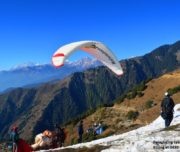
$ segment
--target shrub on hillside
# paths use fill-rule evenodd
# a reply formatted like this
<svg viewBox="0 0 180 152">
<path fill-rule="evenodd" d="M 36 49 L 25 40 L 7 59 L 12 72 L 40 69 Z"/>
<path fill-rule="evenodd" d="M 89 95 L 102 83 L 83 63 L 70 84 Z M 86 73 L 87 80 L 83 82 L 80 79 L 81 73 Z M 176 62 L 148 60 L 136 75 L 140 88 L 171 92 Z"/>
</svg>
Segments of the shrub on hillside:
<svg viewBox="0 0 180 152">
<path fill-rule="evenodd" d="M 148 109 L 152 107 L 153 107 L 154 103 L 154 101 L 153 100 L 149 100 L 145 102 L 145 108 Z"/>
<path fill-rule="evenodd" d="M 145 80 L 144 82 L 143 80 L 140 84 L 135 86 L 134 89 L 134 90 L 139 91 L 143 91 L 147 88 Z"/>
<path fill-rule="evenodd" d="M 130 92 L 126 95 L 127 99 L 132 99 L 136 97 L 137 93 L 137 91 L 132 90 L 134 91 Z"/>
<path fill-rule="evenodd" d="M 126 115 L 129 120 L 134 120 L 138 117 L 139 113 L 138 111 L 134 111 L 132 110 L 128 112 L 127 115 Z"/>
<path fill-rule="evenodd" d="M 169 94 L 172 95 L 180 91 L 180 85 L 178 86 L 177 87 L 168 89 Z"/>
<path fill-rule="evenodd" d="M 120 96 L 115 100 L 115 102 L 120 103 L 122 103 L 126 97 L 126 95 L 124 94 Z"/>
<path fill-rule="evenodd" d="M 144 94 L 145 93 L 139 92 L 137 93 L 138 97 L 142 97 Z"/>
<path fill-rule="evenodd" d="M 114 103 L 106 103 L 102 106 L 105 107 L 113 107 L 114 105 Z"/>
</svg>

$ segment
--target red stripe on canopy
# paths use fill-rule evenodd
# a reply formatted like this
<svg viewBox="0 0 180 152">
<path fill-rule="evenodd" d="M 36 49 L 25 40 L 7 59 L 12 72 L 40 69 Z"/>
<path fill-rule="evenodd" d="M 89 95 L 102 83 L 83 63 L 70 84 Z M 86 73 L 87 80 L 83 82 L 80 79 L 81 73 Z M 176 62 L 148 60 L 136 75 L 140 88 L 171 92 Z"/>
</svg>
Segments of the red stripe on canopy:
<svg viewBox="0 0 180 152">
<path fill-rule="evenodd" d="M 66 56 L 62 53 L 59 53 L 54 55 L 52 56 L 55 57 Z"/>
</svg>

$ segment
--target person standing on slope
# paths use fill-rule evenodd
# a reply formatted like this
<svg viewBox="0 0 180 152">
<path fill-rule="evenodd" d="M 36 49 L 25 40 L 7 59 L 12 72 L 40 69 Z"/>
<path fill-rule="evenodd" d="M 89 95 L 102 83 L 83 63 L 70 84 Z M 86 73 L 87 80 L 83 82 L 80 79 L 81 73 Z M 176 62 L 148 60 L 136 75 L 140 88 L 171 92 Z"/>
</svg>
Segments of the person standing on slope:
<svg viewBox="0 0 180 152">
<path fill-rule="evenodd" d="M 78 139 L 78 143 L 81 143 L 82 141 L 82 136 L 84 132 L 83 125 L 83 121 L 81 120 L 78 126 L 78 132 L 79 138 Z"/>
<path fill-rule="evenodd" d="M 165 128 L 168 127 L 173 119 L 173 114 L 174 110 L 173 109 L 175 104 L 174 103 L 173 99 L 171 98 L 169 93 L 167 92 L 165 92 L 165 96 L 161 103 L 161 110 L 162 108 L 161 115 L 162 117 L 165 121 Z"/>
<path fill-rule="evenodd" d="M 13 146 L 13 150 L 11 151 L 15 152 L 18 152 L 18 144 L 19 138 L 18 127 L 17 126 L 13 126 L 10 133 L 10 138 L 13 144 L 12 148 Z"/>
</svg>

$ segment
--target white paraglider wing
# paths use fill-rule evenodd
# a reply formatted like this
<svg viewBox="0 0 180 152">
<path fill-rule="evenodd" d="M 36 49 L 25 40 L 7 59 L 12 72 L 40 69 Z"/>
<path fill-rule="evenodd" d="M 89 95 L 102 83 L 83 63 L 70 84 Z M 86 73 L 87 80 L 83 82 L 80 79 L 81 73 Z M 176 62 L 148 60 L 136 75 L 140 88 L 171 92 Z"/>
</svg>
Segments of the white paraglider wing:
<svg viewBox="0 0 180 152">
<path fill-rule="evenodd" d="M 52 58 L 52 62 L 55 67 L 59 67 L 64 65 L 65 60 L 69 57 L 71 53 L 75 52 L 77 50 L 82 50 L 90 54 L 96 58 L 110 69 L 116 74 L 118 75 L 122 75 L 123 73 L 122 67 L 121 66 L 114 54 L 110 51 L 110 49 L 105 46 L 105 45 L 100 42 L 94 41 L 80 41 L 72 43 L 63 46 L 58 49 L 54 54 Z"/>
</svg>

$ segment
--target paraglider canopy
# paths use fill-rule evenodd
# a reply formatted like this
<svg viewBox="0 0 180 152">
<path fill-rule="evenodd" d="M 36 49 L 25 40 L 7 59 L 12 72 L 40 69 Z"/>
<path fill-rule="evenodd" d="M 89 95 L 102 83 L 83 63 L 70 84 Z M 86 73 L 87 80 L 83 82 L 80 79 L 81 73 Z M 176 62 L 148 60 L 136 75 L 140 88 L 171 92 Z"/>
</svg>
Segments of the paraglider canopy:
<svg viewBox="0 0 180 152">
<path fill-rule="evenodd" d="M 52 62 L 55 67 L 59 67 L 63 66 L 66 59 L 74 52 L 78 50 L 81 50 L 86 52 L 90 54 L 96 58 L 105 65 L 112 71 L 116 74 L 118 75 L 122 75 L 123 73 L 122 67 L 121 66 L 119 62 L 116 57 L 109 48 L 102 43 L 101 42 L 93 41 L 77 41 L 79 42 L 74 42 L 63 46 L 61 47 L 54 53 L 52 58 Z"/>
</svg>

